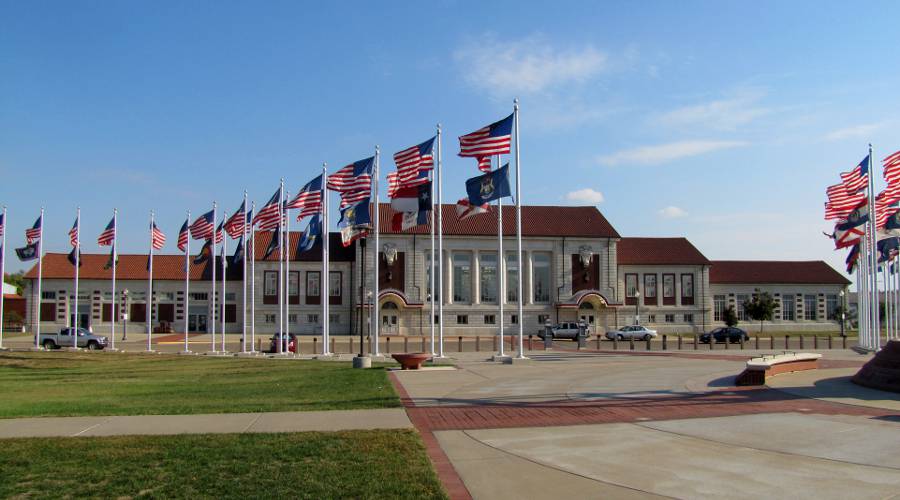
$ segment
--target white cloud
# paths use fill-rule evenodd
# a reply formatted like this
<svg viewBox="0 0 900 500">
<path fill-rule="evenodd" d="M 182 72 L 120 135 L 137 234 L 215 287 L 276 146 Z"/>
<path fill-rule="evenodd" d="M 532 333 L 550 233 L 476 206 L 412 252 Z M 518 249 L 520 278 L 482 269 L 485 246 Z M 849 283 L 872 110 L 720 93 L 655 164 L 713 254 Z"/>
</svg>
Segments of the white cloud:
<svg viewBox="0 0 900 500">
<path fill-rule="evenodd" d="M 748 142 L 740 141 L 694 140 L 692 141 L 682 141 L 650 146 L 646 146 L 617 152 L 612 154 L 597 157 L 596 161 L 602 165 L 613 166 L 625 163 L 650 165 L 655 164 L 660 164 L 679 159 L 731 148 L 746 146 Z"/>
<path fill-rule="evenodd" d="M 852 138 L 865 138 L 875 131 L 883 127 L 884 123 L 880 122 L 878 123 L 862 124 L 835 130 L 825 135 L 825 140 L 830 141 L 837 141 Z"/>
<path fill-rule="evenodd" d="M 564 198 L 568 201 L 583 203 L 594 205 L 598 204 L 604 201 L 604 197 L 602 193 L 590 188 L 586 188 L 574 191 L 573 191 L 566 194 Z"/>
<path fill-rule="evenodd" d="M 770 108 L 760 107 L 755 104 L 766 95 L 765 91 L 758 89 L 743 89 L 736 92 L 734 96 L 723 99 L 714 100 L 704 103 L 678 108 L 663 114 L 657 119 L 660 124 L 671 127 L 700 126 L 708 127 L 717 130 L 733 130 L 754 120 L 773 112 Z"/>
<path fill-rule="evenodd" d="M 659 210 L 658 213 L 662 218 L 669 219 L 679 218 L 687 216 L 688 214 L 685 210 L 679 207 L 675 206 L 668 206 L 664 208 Z"/>
<path fill-rule="evenodd" d="M 460 66 L 466 80 L 474 86 L 493 93 L 502 92 L 504 96 L 523 93 L 534 93 L 562 84 L 585 81 L 606 69 L 608 57 L 605 53 L 590 45 L 577 48 L 555 48 L 543 36 L 533 36 L 518 40 L 501 41 L 492 35 L 485 35 L 475 40 L 471 40 L 455 51 L 454 58 Z"/>
</svg>

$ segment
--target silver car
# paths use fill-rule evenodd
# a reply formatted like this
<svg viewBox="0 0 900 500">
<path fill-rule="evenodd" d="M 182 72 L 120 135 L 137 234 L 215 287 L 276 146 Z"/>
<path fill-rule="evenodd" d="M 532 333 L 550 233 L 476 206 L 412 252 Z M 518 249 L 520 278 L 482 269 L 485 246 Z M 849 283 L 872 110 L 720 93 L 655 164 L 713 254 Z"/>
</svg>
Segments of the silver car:
<svg viewBox="0 0 900 500">
<path fill-rule="evenodd" d="M 48 350 L 73 346 L 73 333 L 76 329 L 70 328 L 62 328 L 58 334 L 46 333 L 42 333 L 39 340 L 39 344 Z M 76 344 L 80 348 L 85 348 L 89 350 L 103 350 L 107 345 L 108 339 L 104 336 L 95 335 L 85 328 L 77 328 Z"/>
<path fill-rule="evenodd" d="M 614 330 L 606 332 L 606 337 L 610 340 L 624 340 L 633 338 L 636 339 L 648 340 L 657 337 L 657 332 L 640 325 L 629 325 L 617 330 Z"/>
<path fill-rule="evenodd" d="M 554 339 L 571 339 L 576 340 L 579 332 L 579 327 L 577 322 L 562 322 L 551 327 L 552 335 Z M 545 335 L 545 329 L 543 328 L 536 334 L 540 339 L 544 339 Z M 586 328 L 586 337 L 590 337 L 590 332 L 589 328 Z"/>
</svg>

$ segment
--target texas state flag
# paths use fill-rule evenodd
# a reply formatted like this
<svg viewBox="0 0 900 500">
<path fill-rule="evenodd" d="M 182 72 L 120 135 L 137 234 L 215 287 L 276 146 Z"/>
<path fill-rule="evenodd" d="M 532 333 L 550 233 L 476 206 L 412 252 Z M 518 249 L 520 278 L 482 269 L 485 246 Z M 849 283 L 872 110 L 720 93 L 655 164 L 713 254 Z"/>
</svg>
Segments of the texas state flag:
<svg viewBox="0 0 900 500">
<path fill-rule="evenodd" d="M 394 212 L 391 222 L 392 231 L 402 231 L 420 225 L 428 223 L 432 204 L 431 197 L 431 181 L 414 187 L 400 189 L 391 201 L 391 206 Z"/>
</svg>

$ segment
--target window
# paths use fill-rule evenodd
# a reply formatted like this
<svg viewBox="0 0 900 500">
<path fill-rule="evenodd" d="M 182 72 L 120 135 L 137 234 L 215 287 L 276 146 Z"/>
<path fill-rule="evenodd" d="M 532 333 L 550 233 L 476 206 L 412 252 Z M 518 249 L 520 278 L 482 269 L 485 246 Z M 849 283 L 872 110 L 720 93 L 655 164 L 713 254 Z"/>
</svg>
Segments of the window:
<svg viewBox="0 0 900 500">
<path fill-rule="evenodd" d="M 56 305 L 52 303 L 41 303 L 40 306 L 40 322 L 55 322 L 57 319 L 56 312 L 57 314 Z"/>
<path fill-rule="evenodd" d="M 813 321 L 817 320 L 817 316 L 816 305 L 817 304 L 815 295 L 804 295 L 804 319 L 808 321 Z"/>
<path fill-rule="evenodd" d="M 831 320 L 839 320 L 838 313 L 837 314 L 838 306 L 838 295 L 830 294 L 826 296 L 826 319 Z"/>
<path fill-rule="evenodd" d="M 724 321 L 724 313 L 726 309 L 726 295 L 714 295 L 714 321 Z"/>
<path fill-rule="evenodd" d="M 648 322 L 651 323 L 656 323 L 656 315 L 654 314 L 648 314 Z"/>
<path fill-rule="evenodd" d="M 518 324 L 518 315 L 514 315 L 511 315 L 511 324 Z"/>
<path fill-rule="evenodd" d="M 434 320 L 435 324 L 440 324 L 440 315 L 435 314 L 434 316 Z"/>
<path fill-rule="evenodd" d="M 160 298 L 159 296 L 157 300 L 175 301 L 175 294 L 172 292 L 162 292 L 164 293 L 160 293 Z M 232 293 L 232 299 L 233 301 L 233 296 L 234 294 Z M 227 299 L 227 295 L 226 293 L 226 297 Z"/>
<path fill-rule="evenodd" d="M 207 301 L 208 299 L 208 293 L 202 292 L 191 292 L 189 295 L 191 300 L 202 301 Z"/>
<path fill-rule="evenodd" d="M 306 271 L 306 304 L 320 304 L 321 288 L 320 290 L 321 282 L 320 283 L 321 275 L 319 271 Z"/>
<path fill-rule="evenodd" d="M 263 304 L 278 304 L 278 275 L 277 271 L 265 271 L 264 274 L 263 297 Z"/>
<path fill-rule="evenodd" d="M 675 305 L 675 274 L 663 274 L 663 305 Z"/>
<path fill-rule="evenodd" d="M 119 305 L 115 303 L 115 314 L 113 314 L 113 308 L 114 304 L 109 303 L 105 303 L 102 307 L 102 322 L 111 322 L 118 317 Z"/>
<path fill-rule="evenodd" d="M 545 325 L 545 323 L 549 320 L 550 316 L 546 314 L 541 314 L 537 316 L 537 321 L 539 325 Z"/>
<path fill-rule="evenodd" d="M 471 303 L 472 299 L 471 286 L 471 253 L 455 252 L 452 257 L 453 261 L 453 301 L 463 303 Z"/>
<path fill-rule="evenodd" d="M 292 271 L 288 273 L 287 293 L 289 304 L 300 304 L 299 295 L 299 287 L 300 273 L 297 271 Z"/>
<path fill-rule="evenodd" d="M 468 324 L 468 315 L 457 315 L 457 324 Z"/>
<path fill-rule="evenodd" d="M 498 299 L 498 285 L 497 258 L 496 254 L 484 253 L 479 255 L 480 265 L 480 298 L 481 302 L 490 303 L 496 303 Z"/>
<path fill-rule="evenodd" d="M 233 292 L 229 292 L 225 294 L 225 300 L 228 301 L 235 301 L 236 299 L 236 294 Z"/>
<path fill-rule="evenodd" d="M 298 322 L 298 318 L 297 314 L 289 314 L 288 317 L 288 322 L 292 324 L 297 324 Z"/>
<path fill-rule="evenodd" d="M 636 305 L 636 295 L 638 291 L 638 274 L 625 274 L 625 283 L 626 305 Z"/>
<path fill-rule="evenodd" d="M 56 292 L 52 291 L 43 291 L 41 295 L 43 300 L 55 300 L 56 298 Z"/>
<path fill-rule="evenodd" d="M 237 308 L 236 304 L 225 304 L 225 323 L 237 323 Z"/>
<path fill-rule="evenodd" d="M 340 298 L 342 295 L 342 272 L 338 271 L 329 271 L 329 296 L 333 298 L 335 297 Z M 334 301 L 330 302 L 334 304 Z M 339 301 L 336 303 L 340 303 Z"/>
<path fill-rule="evenodd" d="M 496 324 L 496 319 L 495 315 L 484 315 L 484 323 L 487 324 L 492 324 L 490 325 Z"/>
<path fill-rule="evenodd" d="M 329 314 L 329 323 L 333 324 L 336 323 L 340 323 L 340 315 L 338 314 Z"/>
<path fill-rule="evenodd" d="M 683 321 L 686 323 L 690 323 L 692 324 L 694 322 L 693 313 L 683 314 Z"/>
<path fill-rule="evenodd" d="M 665 322 L 668 323 L 674 323 L 675 321 L 675 315 L 673 314 L 666 314 L 665 317 Z"/>
<path fill-rule="evenodd" d="M 518 270 L 518 257 L 516 253 L 508 253 L 506 257 L 506 286 L 507 302 L 512 303 L 518 302 L 518 287 L 519 283 L 518 278 L 519 275 Z"/>
<path fill-rule="evenodd" d="M 736 297 L 736 316 L 739 321 L 747 321 L 748 317 L 745 311 L 743 306 L 744 302 L 749 299 L 749 295 L 745 294 L 738 294 Z"/>
<path fill-rule="evenodd" d="M 431 281 L 432 277 L 431 262 L 431 255 L 427 252 L 425 255 L 426 283 L 426 294 L 431 293 Z M 441 263 L 440 256 L 435 249 L 434 253 L 435 263 L 435 270 L 439 273 L 441 269 Z M 435 296 L 435 300 L 439 300 L 440 296 L 440 291 L 437 286 L 437 282 L 435 282 L 435 288 L 434 292 Z"/>
<path fill-rule="evenodd" d="M 265 317 L 265 323 L 270 324 L 275 324 L 276 322 L 276 315 L 274 314 L 266 314 Z"/>
<path fill-rule="evenodd" d="M 648 304 L 657 305 L 657 275 L 653 274 L 644 274 L 644 303 Z"/>
<path fill-rule="evenodd" d="M 796 321 L 796 300 L 795 295 L 791 294 L 784 294 L 781 299 L 782 305 L 781 309 L 782 315 L 782 320 L 787 321 Z"/>
<path fill-rule="evenodd" d="M 132 303 L 130 307 L 130 313 L 129 320 L 136 323 L 145 322 L 146 320 L 146 304 L 142 303 Z"/>
<path fill-rule="evenodd" d="M 307 322 L 310 324 L 318 324 L 319 322 L 319 315 L 317 314 L 308 314 Z"/>
<path fill-rule="evenodd" d="M 550 263 L 550 254 L 540 253 L 533 254 L 532 272 L 533 280 L 534 302 L 541 303 L 545 303 L 550 301 L 551 274 Z"/>
<path fill-rule="evenodd" d="M 694 274 L 681 274 L 681 303 L 684 305 L 694 305 Z"/>
</svg>

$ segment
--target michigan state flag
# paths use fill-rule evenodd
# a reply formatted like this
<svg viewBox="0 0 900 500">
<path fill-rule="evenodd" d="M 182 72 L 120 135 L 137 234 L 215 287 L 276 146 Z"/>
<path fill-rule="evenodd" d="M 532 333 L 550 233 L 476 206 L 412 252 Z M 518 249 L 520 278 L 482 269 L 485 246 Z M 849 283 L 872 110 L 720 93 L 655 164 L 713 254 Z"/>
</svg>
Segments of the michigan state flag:
<svg viewBox="0 0 900 500">
<path fill-rule="evenodd" d="M 15 251 L 19 260 L 24 262 L 38 259 L 40 251 L 40 239 L 32 243 L 25 246 L 21 248 L 16 248 Z"/>
<path fill-rule="evenodd" d="M 470 203 L 473 205 L 479 206 L 501 198 L 511 196 L 509 181 L 509 163 L 494 171 L 489 172 L 483 175 L 468 179 L 466 182 L 466 189 Z"/>
<path fill-rule="evenodd" d="M 81 252 L 79 251 L 76 259 L 76 248 L 73 248 L 71 252 L 67 256 L 68 261 L 74 266 L 77 264 L 79 268 L 83 266 L 83 260 L 81 257 Z"/>
</svg>

